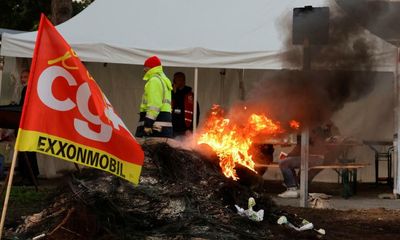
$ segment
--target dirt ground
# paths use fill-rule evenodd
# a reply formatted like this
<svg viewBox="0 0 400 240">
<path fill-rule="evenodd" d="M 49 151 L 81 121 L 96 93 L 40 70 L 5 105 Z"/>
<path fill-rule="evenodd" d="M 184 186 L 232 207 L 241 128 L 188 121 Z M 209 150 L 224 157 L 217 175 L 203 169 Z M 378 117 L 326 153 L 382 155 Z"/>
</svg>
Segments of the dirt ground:
<svg viewBox="0 0 400 240">
<path fill-rule="evenodd" d="M 326 236 L 321 239 L 333 239 L 337 240 L 348 239 L 399 239 L 400 233 L 400 211 L 398 210 L 375 209 L 363 210 L 355 210 L 343 211 L 324 209 L 320 210 L 290 207 L 284 207 L 288 212 L 295 213 L 304 218 L 314 223 L 317 228 L 322 228 L 326 230 Z M 285 236 L 281 239 L 319 239 L 306 233 L 299 234 L 293 231 L 285 230 L 283 234 Z M 274 229 L 278 227 L 274 225 Z M 276 231 L 280 231 L 280 229 L 276 229 Z"/>
<path fill-rule="evenodd" d="M 316 228 L 322 228 L 326 230 L 326 235 L 321 239 L 399 239 L 400 233 L 400 209 L 386 209 L 382 207 L 371 209 L 363 209 L 363 201 L 367 201 L 372 198 L 377 198 L 378 195 L 384 193 L 391 193 L 391 187 L 383 184 L 377 185 L 374 183 L 359 183 L 356 197 L 347 199 L 350 205 L 354 201 L 359 203 L 358 209 L 346 210 L 304 208 L 289 206 L 280 206 L 280 208 L 297 215 L 313 223 Z M 309 192 L 316 192 L 328 194 L 341 199 L 342 189 L 342 185 L 335 183 L 323 183 L 313 182 L 309 187 Z M 283 231 L 282 239 L 318 239 L 312 236 L 307 233 L 301 233 L 287 229 Z M 267 190 L 272 197 L 285 190 L 279 181 L 266 181 Z M 274 229 L 273 232 L 280 232 L 281 225 L 270 226 Z M 279 198 L 274 198 L 278 205 L 281 204 Z"/>
<path fill-rule="evenodd" d="M 330 209 L 319 209 L 303 208 L 288 206 L 279 206 L 284 210 L 297 215 L 313 223 L 317 229 L 322 228 L 326 230 L 326 235 L 321 239 L 372 239 L 399 239 L 400 233 L 400 210 L 380 208 L 355 210 L 346 210 L 346 211 Z M 386 185 L 376 185 L 373 183 L 359 183 L 358 186 L 357 198 L 365 198 L 365 201 L 372 197 L 376 197 L 382 193 L 391 193 L 391 187 Z M 310 192 L 317 192 L 329 194 L 335 197 L 341 197 L 342 185 L 335 183 L 319 183 L 313 182 L 309 187 Z M 316 239 L 315 236 L 286 229 L 282 233 L 282 239 Z M 266 184 L 271 195 L 274 196 L 285 189 L 280 182 L 271 181 L 267 181 Z M 282 231 L 279 225 L 272 226 L 274 232 Z M 351 196 L 347 201 L 352 202 Z"/>
<path fill-rule="evenodd" d="M 268 239 L 365 239 L 392 239 L 398 239 L 400 235 L 400 210 L 390 210 L 382 208 L 375 209 L 355 210 L 342 211 L 330 209 L 316 209 L 281 206 L 281 209 L 290 213 L 296 214 L 300 217 L 306 219 L 314 224 L 317 229 L 322 228 L 326 230 L 326 236 L 317 235 L 313 232 L 298 232 L 289 228 L 273 224 L 269 225 L 271 235 L 265 237 Z M 37 194 L 33 187 L 14 187 L 15 192 L 11 200 L 7 216 L 6 228 L 14 227 L 23 222 L 23 216 L 30 215 L 39 211 L 48 203 L 48 199 L 52 197 L 59 192 L 58 186 L 63 180 L 61 179 L 57 181 L 47 181 L 43 180 L 40 182 L 41 186 Z M 369 195 L 386 188 L 375 189 L 371 184 L 361 185 L 360 194 Z M 325 187 L 330 187 L 330 193 L 338 194 L 339 187 L 331 187 L 335 184 L 314 184 L 312 188 L 318 190 Z M 267 183 L 269 191 L 273 195 L 283 189 L 276 183 Z M 225 239 L 222 235 L 220 239 Z"/>
</svg>

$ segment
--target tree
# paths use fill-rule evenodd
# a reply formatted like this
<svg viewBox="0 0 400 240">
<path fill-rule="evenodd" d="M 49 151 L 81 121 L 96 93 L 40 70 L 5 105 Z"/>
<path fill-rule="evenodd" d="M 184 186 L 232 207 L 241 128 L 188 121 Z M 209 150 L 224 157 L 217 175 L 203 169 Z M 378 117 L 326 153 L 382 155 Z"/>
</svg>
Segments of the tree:
<svg viewBox="0 0 400 240">
<path fill-rule="evenodd" d="M 28 0 L 8 0 L 6 1 L 0 1 L 0 28 L 6 28 L 27 31 L 35 30 L 35 26 L 37 26 L 40 19 L 40 13 L 44 12 L 43 13 L 49 16 L 51 0 L 32 1 Z"/>
<path fill-rule="evenodd" d="M 72 17 L 72 0 L 52 0 L 51 5 L 51 20 L 54 25 L 57 25 L 62 23 L 66 21 Z"/>
<path fill-rule="evenodd" d="M 40 14 L 43 13 L 50 18 L 51 14 L 51 10 L 52 0 L 0 0 L 0 28 L 6 28 L 25 31 L 32 31 L 37 29 L 40 18 Z M 74 16 L 85 8 L 95 0 L 83 0 L 78 2 L 72 0 L 72 16 Z"/>
</svg>

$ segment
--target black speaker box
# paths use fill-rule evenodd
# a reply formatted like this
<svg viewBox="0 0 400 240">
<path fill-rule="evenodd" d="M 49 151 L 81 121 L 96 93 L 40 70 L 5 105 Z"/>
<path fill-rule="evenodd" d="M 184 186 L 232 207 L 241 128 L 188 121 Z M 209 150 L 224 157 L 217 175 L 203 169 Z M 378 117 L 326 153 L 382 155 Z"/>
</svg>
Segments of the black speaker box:
<svg viewBox="0 0 400 240">
<path fill-rule="evenodd" d="M 301 8 L 293 8 L 293 19 L 292 42 L 294 44 L 303 44 L 306 39 L 307 39 L 310 45 L 321 45 L 328 44 L 329 36 L 329 7 L 317 7 L 308 6 Z"/>
</svg>

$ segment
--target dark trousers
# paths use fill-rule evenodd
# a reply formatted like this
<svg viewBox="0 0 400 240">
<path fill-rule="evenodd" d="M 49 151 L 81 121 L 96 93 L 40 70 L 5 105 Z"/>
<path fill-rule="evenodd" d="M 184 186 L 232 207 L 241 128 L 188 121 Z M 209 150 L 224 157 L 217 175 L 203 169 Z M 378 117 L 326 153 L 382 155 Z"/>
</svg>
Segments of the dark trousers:
<svg viewBox="0 0 400 240">
<path fill-rule="evenodd" d="M 300 168 L 301 158 L 300 156 L 291 156 L 279 161 L 279 166 L 281 171 L 284 179 L 284 182 L 287 188 L 291 188 L 296 187 L 299 185 L 296 175 L 295 169 L 299 169 Z M 318 165 L 322 165 L 324 161 L 324 158 L 319 156 L 315 156 L 310 155 L 309 158 L 309 167 L 310 167 Z M 316 175 L 321 171 L 323 170 L 319 169 L 310 169 L 308 173 L 308 181 L 311 182 Z"/>
<path fill-rule="evenodd" d="M 32 179 L 27 161 L 29 161 L 30 166 L 32 170 L 33 176 L 36 178 L 39 174 L 39 170 L 37 162 L 36 152 L 19 152 L 18 155 L 18 170 L 20 173 L 22 177 L 22 179 L 32 181 Z"/>
</svg>

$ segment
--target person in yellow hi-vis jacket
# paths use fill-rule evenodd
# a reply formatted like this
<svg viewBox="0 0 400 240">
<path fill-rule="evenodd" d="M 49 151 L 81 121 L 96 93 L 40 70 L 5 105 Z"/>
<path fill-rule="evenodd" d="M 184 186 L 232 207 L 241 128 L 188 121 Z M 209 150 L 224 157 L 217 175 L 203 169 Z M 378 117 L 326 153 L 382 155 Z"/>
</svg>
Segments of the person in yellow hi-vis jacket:
<svg viewBox="0 0 400 240">
<path fill-rule="evenodd" d="M 160 59 L 156 56 L 152 56 L 145 61 L 144 66 L 144 70 L 145 74 L 143 78 L 146 82 L 144 89 L 144 93 L 142 97 L 142 101 L 140 105 L 140 117 L 135 136 L 138 137 L 164 137 L 173 138 L 171 107 L 171 94 L 172 86 L 171 82 L 164 73 L 163 70 Z"/>
</svg>

